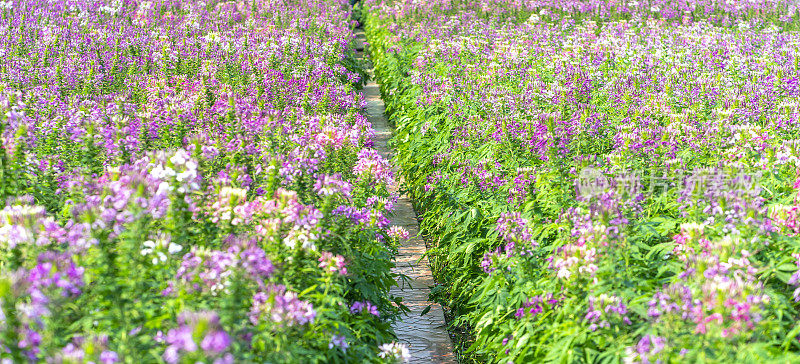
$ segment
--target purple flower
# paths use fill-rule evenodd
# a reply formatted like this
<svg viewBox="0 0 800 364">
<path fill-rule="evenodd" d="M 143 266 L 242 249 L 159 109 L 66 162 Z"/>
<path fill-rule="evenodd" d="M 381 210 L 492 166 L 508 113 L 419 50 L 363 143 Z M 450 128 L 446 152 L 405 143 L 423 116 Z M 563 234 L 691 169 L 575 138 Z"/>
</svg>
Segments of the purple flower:
<svg viewBox="0 0 800 364">
<path fill-rule="evenodd" d="M 192 353 L 200 349 L 207 355 L 222 357 L 221 355 L 229 346 L 231 342 L 230 338 L 220 325 L 219 318 L 216 313 L 209 311 L 202 312 L 183 312 L 178 318 L 178 327 L 169 331 L 166 337 L 165 341 L 168 346 L 161 357 L 168 363 L 176 363 L 184 353 Z M 197 342 L 200 341 L 199 348 Z"/>
<path fill-rule="evenodd" d="M 258 324 L 260 320 L 265 318 L 280 325 L 297 326 L 304 325 L 313 322 L 316 316 L 316 312 L 311 303 L 298 299 L 297 294 L 291 291 L 287 291 L 285 287 L 280 285 L 269 286 L 265 291 L 255 293 L 253 297 L 253 304 L 250 311 L 250 319 L 253 324 Z"/>
<path fill-rule="evenodd" d="M 227 349 L 231 342 L 230 338 L 226 332 L 219 330 L 215 330 L 208 333 L 203 339 L 200 346 L 203 350 L 207 352 L 218 353 L 222 352 Z"/>
<path fill-rule="evenodd" d="M 361 302 L 357 301 L 352 304 L 350 308 L 350 312 L 354 314 L 362 313 L 366 311 L 368 313 L 373 315 L 377 317 L 380 316 L 377 306 L 373 305 L 370 301 L 365 301 Z"/>
<path fill-rule="evenodd" d="M 366 175 L 378 181 L 387 185 L 391 185 L 394 180 L 394 173 L 389 162 L 379 154 L 377 150 L 365 148 L 358 152 L 358 160 L 353 170 L 353 173 L 360 176 Z"/>
<path fill-rule="evenodd" d="M 331 349 L 335 347 L 337 347 L 341 348 L 343 352 L 346 352 L 347 348 L 349 348 L 349 345 L 346 340 L 346 337 L 341 335 L 333 335 L 331 338 L 329 345 L 329 349 Z"/>
<path fill-rule="evenodd" d="M 104 364 L 111 364 L 119 362 L 119 357 L 117 353 L 113 351 L 103 351 L 100 356 L 100 362 Z"/>
</svg>

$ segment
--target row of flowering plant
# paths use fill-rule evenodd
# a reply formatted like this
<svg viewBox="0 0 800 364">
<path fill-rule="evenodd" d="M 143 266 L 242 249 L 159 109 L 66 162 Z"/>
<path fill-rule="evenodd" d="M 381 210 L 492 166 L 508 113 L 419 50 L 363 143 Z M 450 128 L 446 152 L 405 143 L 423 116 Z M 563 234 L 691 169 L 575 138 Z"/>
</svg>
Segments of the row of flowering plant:
<svg viewBox="0 0 800 364">
<path fill-rule="evenodd" d="M 449 308 L 461 337 L 457 345 L 467 359 L 479 362 L 741 362 L 798 361 L 800 326 L 796 325 L 800 287 L 797 201 L 800 147 L 798 140 L 800 58 L 797 4 L 791 1 L 575 1 L 523 2 L 499 0 L 470 2 L 368 0 L 362 10 L 376 74 L 395 128 L 396 161 L 424 219 L 420 227 L 431 243 L 434 274 L 443 283 L 434 296 Z"/>
<path fill-rule="evenodd" d="M 111 0 L 107 1 L 32 2 L 13 0 L 2 3 L 0 18 L 0 258 L 0 356 L 3 362 L 109 363 L 122 362 L 211 363 L 262 362 L 388 362 L 408 355 L 394 342 L 390 323 L 400 310 L 387 291 L 396 281 L 390 271 L 394 249 L 403 234 L 389 228 L 387 219 L 395 199 L 386 187 L 394 178 L 388 163 L 371 148 L 373 132 L 362 110 L 365 102 L 359 91 L 365 75 L 355 57 L 349 4 L 338 0 L 254 1 Z"/>
</svg>

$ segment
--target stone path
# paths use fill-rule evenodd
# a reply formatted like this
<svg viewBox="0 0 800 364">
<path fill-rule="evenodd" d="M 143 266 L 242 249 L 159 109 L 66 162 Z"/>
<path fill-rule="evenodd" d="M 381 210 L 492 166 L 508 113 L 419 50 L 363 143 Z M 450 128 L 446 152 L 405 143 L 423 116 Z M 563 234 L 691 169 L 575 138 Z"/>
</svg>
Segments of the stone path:
<svg viewBox="0 0 800 364">
<path fill-rule="evenodd" d="M 402 297 L 404 303 L 411 311 L 393 326 L 399 341 L 408 344 L 411 355 L 410 363 L 456 363 L 452 345 L 447 329 L 442 308 L 439 304 L 428 301 L 428 295 L 434 282 L 427 258 L 422 258 L 426 250 L 425 243 L 419 235 L 419 226 L 411 202 L 407 196 L 401 195 L 395 206 L 395 211 L 391 218 L 392 224 L 404 227 L 409 233 L 410 237 L 399 249 L 399 253 L 396 258 L 396 267 L 392 272 L 404 274 L 410 278 L 410 282 L 399 281 L 399 286 L 392 289 L 391 294 Z M 392 132 L 384 113 L 384 105 L 378 86 L 373 80 L 362 89 L 367 102 L 367 115 L 375 133 L 375 149 L 388 159 L 393 155 L 388 145 Z M 365 42 L 364 32 L 359 29 L 355 31 L 359 41 Z M 391 192 L 398 192 L 400 183 L 399 177 L 397 182 L 390 188 Z M 430 310 L 424 315 L 420 314 L 430 305 Z"/>
</svg>

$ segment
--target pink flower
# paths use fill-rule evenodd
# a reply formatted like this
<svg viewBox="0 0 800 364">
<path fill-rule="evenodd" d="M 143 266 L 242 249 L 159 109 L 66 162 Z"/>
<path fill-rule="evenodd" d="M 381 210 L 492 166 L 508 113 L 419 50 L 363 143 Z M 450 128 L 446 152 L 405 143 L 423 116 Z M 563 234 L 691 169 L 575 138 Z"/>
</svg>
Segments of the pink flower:
<svg viewBox="0 0 800 364">
<path fill-rule="evenodd" d="M 405 240 L 409 238 L 409 233 L 406 229 L 401 226 L 391 226 L 387 232 L 387 235 L 391 238 L 401 240 Z"/>
<path fill-rule="evenodd" d="M 347 275 L 346 263 L 344 257 L 340 255 L 334 255 L 329 252 L 323 252 L 321 257 L 317 260 L 320 262 L 318 266 L 324 270 L 333 273 L 337 273 L 337 272 L 341 275 Z"/>
</svg>

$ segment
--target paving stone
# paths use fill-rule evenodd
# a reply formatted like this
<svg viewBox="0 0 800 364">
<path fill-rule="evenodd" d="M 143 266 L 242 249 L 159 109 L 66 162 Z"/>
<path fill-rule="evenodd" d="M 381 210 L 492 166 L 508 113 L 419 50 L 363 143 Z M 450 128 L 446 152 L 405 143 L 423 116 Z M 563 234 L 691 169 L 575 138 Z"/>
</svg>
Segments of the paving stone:
<svg viewBox="0 0 800 364">
<path fill-rule="evenodd" d="M 396 266 L 392 271 L 406 275 L 410 278 L 410 282 L 398 281 L 398 286 L 391 289 L 391 294 L 402 297 L 404 303 L 411 311 L 393 326 L 399 341 L 408 345 L 411 356 L 410 363 L 456 363 L 452 344 L 447 330 L 442 307 L 438 304 L 428 301 L 429 290 L 435 284 L 427 258 L 423 258 L 426 251 L 424 240 L 418 236 L 419 228 L 415 212 L 409 198 L 402 196 L 395 205 L 394 215 L 390 217 L 392 224 L 406 228 L 412 236 L 399 249 L 399 253 L 396 258 Z M 391 158 L 392 152 L 388 146 L 392 131 L 384 114 L 384 106 L 377 84 L 371 82 L 362 90 L 367 102 L 366 114 L 375 132 L 374 147 L 384 157 Z M 390 191 L 399 191 L 399 180 L 394 186 L 390 186 Z M 424 315 L 420 314 L 430 305 L 430 310 Z M 357 33 L 359 39 L 364 39 L 362 34 Z"/>
</svg>

